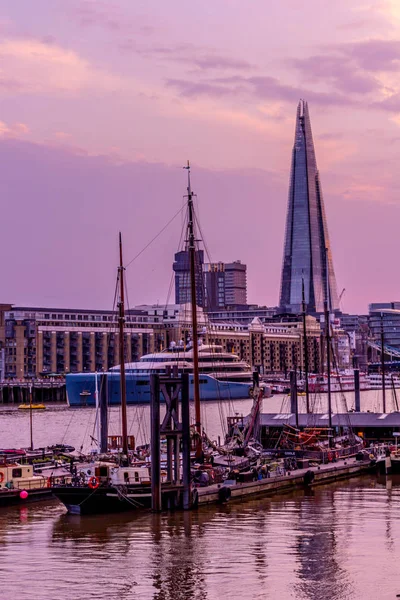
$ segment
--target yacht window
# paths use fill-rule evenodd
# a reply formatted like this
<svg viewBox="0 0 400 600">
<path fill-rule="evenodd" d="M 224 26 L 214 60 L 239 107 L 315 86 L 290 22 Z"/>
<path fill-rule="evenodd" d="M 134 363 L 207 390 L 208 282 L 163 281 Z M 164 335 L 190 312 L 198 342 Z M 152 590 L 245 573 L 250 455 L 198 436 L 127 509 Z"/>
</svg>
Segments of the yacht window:
<svg viewBox="0 0 400 600">
<path fill-rule="evenodd" d="M 135 482 L 139 482 L 139 473 L 137 472 L 135 472 Z"/>
<path fill-rule="evenodd" d="M 18 478 L 22 477 L 22 469 L 20 468 L 14 468 L 16 469 L 12 469 L 12 477 L 14 478 Z"/>
<path fill-rule="evenodd" d="M 141 381 L 137 381 L 136 384 L 138 386 L 145 386 L 149 385 L 150 382 L 147 380 L 139 380 Z"/>
</svg>

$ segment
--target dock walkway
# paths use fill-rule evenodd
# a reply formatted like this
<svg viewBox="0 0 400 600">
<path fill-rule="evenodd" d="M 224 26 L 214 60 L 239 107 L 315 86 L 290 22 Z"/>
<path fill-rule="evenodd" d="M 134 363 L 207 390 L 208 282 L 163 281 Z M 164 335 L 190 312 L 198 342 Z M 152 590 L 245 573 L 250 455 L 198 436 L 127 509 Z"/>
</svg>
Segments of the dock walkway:
<svg viewBox="0 0 400 600">
<path fill-rule="evenodd" d="M 287 472 L 285 475 L 279 475 L 272 473 L 270 477 L 255 481 L 250 482 L 227 484 L 226 482 L 198 488 L 199 502 L 199 506 L 211 503 L 217 503 L 223 501 L 224 495 L 220 490 L 224 487 L 230 487 L 230 500 L 242 499 L 262 495 L 271 495 L 279 493 L 283 493 L 291 491 L 333 482 L 338 480 L 351 478 L 371 472 L 371 465 L 370 461 L 358 461 L 352 458 L 314 467 Z M 309 481 L 312 477 L 309 472 L 314 474 L 313 480 Z"/>
</svg>

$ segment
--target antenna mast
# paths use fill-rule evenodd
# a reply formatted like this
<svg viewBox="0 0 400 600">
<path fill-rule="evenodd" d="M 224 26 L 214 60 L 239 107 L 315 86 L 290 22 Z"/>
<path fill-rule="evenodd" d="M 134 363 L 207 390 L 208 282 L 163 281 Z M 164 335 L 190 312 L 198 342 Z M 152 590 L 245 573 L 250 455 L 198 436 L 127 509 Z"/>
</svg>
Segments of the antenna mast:
<svg viewBox="0 0 400 600">
<path fill-rule="evenodd" d="M 187 197 L 188 201 L 188 243 L 190 271 L 191 295 L 192 329 L 193 355 L 193 371 L 194 393 L 195 415 L 195 426 L 197 434 L 196 451 L 196 457 L 200 458 L 202 451 L 201 413 L 200 408 L 199 368 L 198 363 L 198 328 L 197 315 L 196 292 L 196 254 L 194 228 L 194 220 L 193 195 L 191 187 L 190 172 L 190 165 L 188 160 L 186 168 L 188 175 Z"/>
<path fill-rule="evenodd" d="M 124 455 L 128 456 L 127 416 L 126 399 L 126 380 L 125 373 L 124 338 L 125 311 L 124 296 L 124 273 L 122 249 L 122 237 L 120 231 L 119 236 L 119 254 L 120 262 L 118 270 L 118 273 L 120 285 L 120 296 L 118 305 L 119 313 L 118 324 L 119 322 L 119 347 L 120 369 L 120 383 L 121 405 L 122 433 L 122 450 Z"/>
<path fill-rule="evenodd" d="M 308 376 L 309 374 L 308 346 L 307 334 L 306 317 L 305 289 L 304 288 L 304 277 L 302 277 L 302 310 L 303 330 L 304 352 L 304 361 L 305 381 L 306 403 L 306 412 L 310 413 L 309 388 Z"/>
</svg>

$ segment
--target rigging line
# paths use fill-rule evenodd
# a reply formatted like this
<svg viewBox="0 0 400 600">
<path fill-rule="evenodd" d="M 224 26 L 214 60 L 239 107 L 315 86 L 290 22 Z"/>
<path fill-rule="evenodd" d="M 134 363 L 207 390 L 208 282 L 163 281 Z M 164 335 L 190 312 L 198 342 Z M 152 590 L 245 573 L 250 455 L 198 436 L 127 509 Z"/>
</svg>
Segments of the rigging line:
<svg viewBox="0 0 400 600">
<path fill-rule="evenodd" d="M 161 235 L 174 220 L 179 214 L 183 211 L 184 207 L 181 207 L 159 232 L 155 235 L 139 253 L 130 261 L 125 265 L 125 269 L 127 269 L 145 250 Z"/>
</svg>

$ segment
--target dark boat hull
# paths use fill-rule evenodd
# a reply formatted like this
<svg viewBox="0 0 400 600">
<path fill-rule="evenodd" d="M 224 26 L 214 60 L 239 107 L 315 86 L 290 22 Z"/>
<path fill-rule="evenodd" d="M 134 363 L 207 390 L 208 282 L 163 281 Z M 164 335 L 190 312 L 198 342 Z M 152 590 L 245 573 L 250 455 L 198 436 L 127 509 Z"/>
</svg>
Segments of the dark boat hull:
<svg viewBox="0 0 400 600">
<path fill-rule="evenodd" d="M 388 474 L 396 475 L 400 475 L 400 458 L 391 458 L 391 464 L 390 471 Z M 376 464 L 376 467 L 378 474 L 383 475 L 387 474 L 386 473 L 386 465 L 385 458 L 378 460 Z"/>
<path fill-rule="evenodd" d="M 15 505 L 24 505 L 28 503 L 41 501 L 43 500 L 47 500 L 53 496 L 52 492 L 50 488 L 45 488 L 26 490 L 28 493 L 28 498 L 21 498 L 20 494 L 22 490 L 16 489 L 6 490 L 3 488 L 0 493 L 0 508 Z"/>
<path fill-rule="evenodd" d="M 100 487 L 94 490 L 86 486 L 58 486 L 52 488 L 53 495 L 65 505 L 69 513 L 74 514 L 96 514 L 117 513 L 138 510 L 147 510 L 151 508 L 151 490 L 149 486 L 142 486 L 135 488 L 126 487 L 122 492 L 113 487 Z"/>
</svg>

